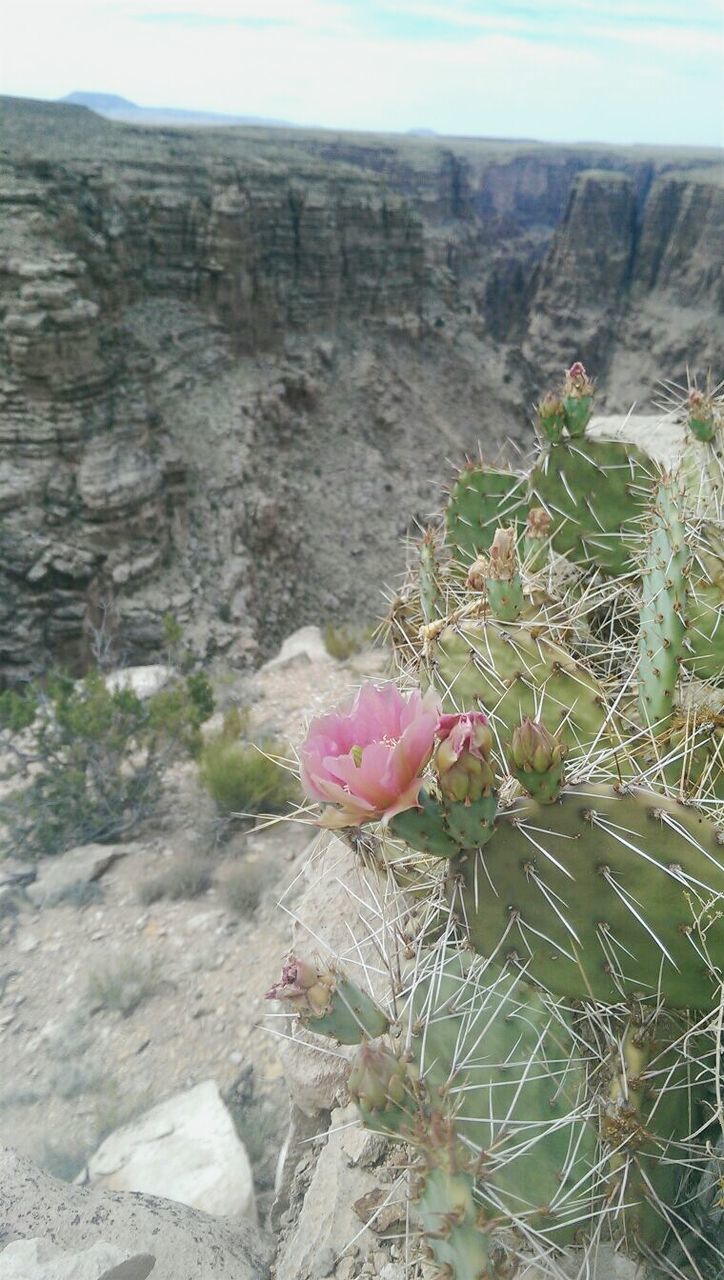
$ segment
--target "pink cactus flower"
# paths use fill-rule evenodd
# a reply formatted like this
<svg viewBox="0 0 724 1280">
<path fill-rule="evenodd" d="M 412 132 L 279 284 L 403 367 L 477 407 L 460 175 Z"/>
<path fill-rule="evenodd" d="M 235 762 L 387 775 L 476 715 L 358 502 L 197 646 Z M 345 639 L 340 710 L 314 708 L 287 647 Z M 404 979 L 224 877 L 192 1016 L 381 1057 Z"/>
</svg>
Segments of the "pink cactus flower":
<svg viewBox="0 0 724 1280">
<path fill-rule="evenodd" d="M 415 806 L 423 781 L 421 775 L 431 756 L 440 709 L 439 698 L 430 690 L 423 697 L 418 690 L 404 697 L 393 683 L 379 687 L 370 682 L 361 687 L 351 707 L 335 711 L 314 720 L 300 752 L 302 785 L 312 799 L 328 803 L 320 824 L 335 829 L 380 820 L 386 823 L 396 814 Z"/>
</svg>

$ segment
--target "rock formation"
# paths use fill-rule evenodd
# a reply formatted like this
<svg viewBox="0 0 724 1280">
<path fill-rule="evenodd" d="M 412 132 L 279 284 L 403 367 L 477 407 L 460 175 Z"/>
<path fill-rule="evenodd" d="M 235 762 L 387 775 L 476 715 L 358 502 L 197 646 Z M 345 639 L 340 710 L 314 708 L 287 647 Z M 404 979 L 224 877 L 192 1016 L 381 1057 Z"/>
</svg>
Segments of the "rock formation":
<svg viewBox="0 0 724 1280">
<path fill-rule="evenodd" d="M 402 569 L 399 544 L 437 503 L 430 479 L 481 439 L 487 453 L 526 429 L 519 410 L 563 364 L 580 354 L 596 368 L 611 411 L 623 410 L 658 378 L 714 365 L 722 334 L 724 194 L 719 153 L 550 147 L 534 144 L 235 129 L 223 131 L 140 130 L 104 121 L 79 107 L 1 99 L 0 115 L 0 675 L 13 680 L 53 664 L 83 668 L 93 627 L 103 621 L 117 637 L 117 658 L 141 662 L 159 654 L 164 614 L 173 613 L 200 654 L 222 653 L 239 666 L 300 623 L 379 613 L 379 586 Z"/>
</svg>

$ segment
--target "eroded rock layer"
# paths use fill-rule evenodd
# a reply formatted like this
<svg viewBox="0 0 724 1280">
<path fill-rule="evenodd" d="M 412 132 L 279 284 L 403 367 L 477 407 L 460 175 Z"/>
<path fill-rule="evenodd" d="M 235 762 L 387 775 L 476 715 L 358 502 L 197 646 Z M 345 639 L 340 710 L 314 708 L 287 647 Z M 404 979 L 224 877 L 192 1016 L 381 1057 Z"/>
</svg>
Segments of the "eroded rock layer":
<svg viewBox="0 0 724 1280">
<path fill-rule="evenodd" d="M 114 634 L 118 657 L 138 661 L 159 652 L 164 614 L 174 613 L 197 649 L 244 665 L 272 641 L 305 621 L 367 621 L 379 612 L 379 588 L 401 569 L 400 541 L 437 503 L 435 479 L 481 441 L 488 454 L 526 431 L 524 406 L 563 365 L 579 355 L 598 371 L 609 411 L 622 410 L 661 376 L 682 380 L 688 366 L 703 373 L 719 359 L 724 305 L 724 182 L 718 153 L 549 147 L 519 143 L 384 138 L 258 129 L 213 131 L 141 130 L 108 123 L 79 108 L 1 99 L 0 109 L 0 673 L 11 679 L 56 664 L 83 667 L 94 628 L 102 622 Z"/>
</svg>

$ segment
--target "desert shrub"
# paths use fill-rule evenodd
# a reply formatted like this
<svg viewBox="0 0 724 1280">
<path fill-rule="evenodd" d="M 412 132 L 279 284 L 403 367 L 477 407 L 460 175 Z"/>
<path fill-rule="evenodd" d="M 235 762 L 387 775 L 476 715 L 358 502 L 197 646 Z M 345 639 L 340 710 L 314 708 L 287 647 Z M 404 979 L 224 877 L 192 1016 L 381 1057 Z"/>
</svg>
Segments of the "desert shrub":
<svg viewBox="0 0 724 1280">
<path fill-rule="evenodd" d="M 203 672 L 177 681 L 144 702 L 130 689 L 109 690 L 100 673 L 92 672 L 79 682 L 61 675 L 49 680 L 45 689 L 32 689 L 40 711 L 32 756 L 16 750 L 15 780 L 28 779 L 28 765 L 37 766 L 31 780 L 10 794 L 3 816 L 8 835 L 8 846 L 21 856 L 32 857 L 57 854 L 76 844 L 114 839 L 131 831 L 153 811 L 159 799 L 163 769 L 174 754 L 199 751 L 201 743 L 200 725 L 213 709 L 213 695 Z"/>
<path fill-rule="evenodd" d="M 164 898 L 175 900 L 195 898 L 208 890 L 212 882 L 212 871 L 211 864 L 204 860 L 190 856 L 183 856 L 175 861 L 165 870 L 141 885 L 138 892 L 140 900 L 145 906 Z"/>
<path fill-rule="evenodd" d="M 98 967 L 89 977 L 88 994 L 92 1006 L 109 1011 L 117 1011 L 128 1017 L 144 1001 L 156 993 L 160 984 L 159 974 L 153 966 L 135 955 L 118 955 Z"/>
<path fill-rule="evenodd" d="M 323 636 L 326 649 L 330 656 L 340 661 L 344 661 L 362 651 L 370 642 L 370 630 L 358 627 L 336 626 L 329 622 L 324 629 Z"/>
<path fill-rule="evenodd" d="M 37 695 L 32 686 L 26 685 L 20 690 L 9 688 L 0 693 L 0 730 L 7 730 L 12 733 L 18 733 L 32 724 L 35 718 L 38 704 Z"/>
<path fill-rule="evenodd" d="M 275 869 L 263 861 L 250 861 L 245 859 L 225 874 L 221 883 L 222 894 L 226 905 L 231 912 L 243 917 L 248 917 L 254 914 L 265 890 L 275 878 Z"/>
<path fill-rule="evenodd" d="M 49 1082 L 50 1091 L 57 1096 L 65 1100 L 70 1100 L 86 1094 L 96 1092 L 103 1087 L 105 1077 L 100 1067 L 93 1065 L 74 1062 L 66 1062 L 54 1068 L 50 1075 Z"/>
<path fill-rule="evenodd" d="M 236 705 L 227 709 L 223 718 L 223 727 L 220 736 L 227 741 L 235 741 L 247 735 L 250 727 L 250 713 L 248 708 Z"/>
<path fill-rule="evenodd" d="M 285 757 L 288 750 L 285 744 L 267 738 L 257 744 L 230 739 L 223 732 L 205 744 L 200 757 L 200 769 L 202 781 L 209 791 L 220 813 L 225 816 L 256 814 L 262 812 L 281 812 L 299 798 L 298 786 L 294 777 L 277 759 Z"/>
</svg>

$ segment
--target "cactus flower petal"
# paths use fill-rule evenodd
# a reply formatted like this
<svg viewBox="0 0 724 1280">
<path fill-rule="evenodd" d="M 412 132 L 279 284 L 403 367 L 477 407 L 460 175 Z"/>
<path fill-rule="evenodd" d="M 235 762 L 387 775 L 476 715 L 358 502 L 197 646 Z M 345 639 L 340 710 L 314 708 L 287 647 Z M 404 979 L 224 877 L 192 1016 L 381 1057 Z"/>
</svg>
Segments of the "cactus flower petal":
<svg viewBox="0 0 724 1280">
<path fill-rule="evenodd" d="M 431 757 L 439 714 L 439 699 L 431 690 L 423 697 L 418 690 L 404 697 L 394 684 L 379 686 L 369 683 L 362 686 L 350 709 L 341 709 L 313 721 L 300 753 L 302 783 L 310 798 L 330 804 L 322 817 L 322 826 L 337 828 L 378 820 L 389 821 L 391 817 L 415 805 L 422 785 L 422 772 Z"/>
</svg>

